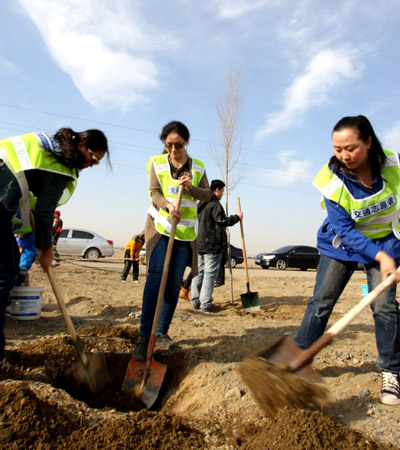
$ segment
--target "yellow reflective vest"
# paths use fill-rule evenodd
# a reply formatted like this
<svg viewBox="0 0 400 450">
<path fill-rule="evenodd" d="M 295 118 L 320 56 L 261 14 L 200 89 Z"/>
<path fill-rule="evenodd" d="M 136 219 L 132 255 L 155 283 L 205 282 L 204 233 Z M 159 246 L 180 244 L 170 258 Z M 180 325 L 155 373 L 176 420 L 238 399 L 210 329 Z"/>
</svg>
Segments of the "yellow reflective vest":
<svg viewBox="0 0 400 450">
<path fill-rule="evenodd" d="M 182 197 L 181 208 L 181 219 L 176 229 L 175 239 L 185 241 L 192 241 L 196 239 L 197 235 L 197 202 L 195 198 L 190 195 L 185 191 Z M 179 181 L 172 178 L 167 154 L 162 154 L 149 159 L 147 166 L 147 173 L 150 174 L 151 165 L 153 165 L 164 196 L 170 202 L 175 204 L 178 196 L 178 191 Z M 171 229 L 171 221 L 169 212 L 163 209 L 158 210 L 151 204 L 147 212 L 154 218 L 156 228 L 159 233 L 169 236 Z M 205 166 L 203 162 L 192 157 L 192 166 L 191 173 L 193 186 L 199 186 L 201 180 L 204 174 Z"/>
<path fill-rule="evenodd" d="M 400 164 L 398 154 L 385 149 L 386 163 L 382 170 L 383 185 L 381 190 L 372 194 L 366 198 L 358 199 L 354 198 L 340 178 L 336 175 L 332 173 L 328 165 L 325 165 L 319 172 L 315 178 L 313 183 L 322 193 L 321 205 L 324 210 L 326 209 L 324 197 L 336 203 L 345 209 L 355 223 L 355 228 L 368 238 L 375 239 L 382 238 L 393 232 L 398 239 L 400 239 L 400 227 L 399 223 L 400 209 Z"/>
<path fill-rule="evenodd" d="M 71 177 L 58 203 L 58 206 L 65 204 L 71 196 L 76 186 L 78 176 L 76 169 L 70 169 L 63 165 L 54 155 L 49 148 L 55 145 L 51 135 L 46 133 L 30 133 L 24 135 L 8 138 L 0 141 L 0 157 L 5 163 L 17 180 L 22 194 L 21 202 L 20 206 L 22 227 L 29 225 L 29 212 L 30 208 L 29 199 L 29 187 L 25 175 L 25 171 L 35 169 L 57 173 Z"/>
</svg>

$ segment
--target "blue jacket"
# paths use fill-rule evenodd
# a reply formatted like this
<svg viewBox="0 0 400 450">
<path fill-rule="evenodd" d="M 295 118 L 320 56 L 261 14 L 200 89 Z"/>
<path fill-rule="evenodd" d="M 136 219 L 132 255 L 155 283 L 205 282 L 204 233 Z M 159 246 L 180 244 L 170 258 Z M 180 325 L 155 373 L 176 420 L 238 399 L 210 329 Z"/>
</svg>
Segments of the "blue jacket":
<svg viewBox="0 0 400 450">
<path fill-rule="evenodd" d="M 395 237 L 393 233 L 383 238 L 371 240 L 355 229 L 354 221 L 344 209 L 328 199 L 324 197 L 328 215 L 319 230 L 317 236 L 317 247 L 320 253 L 335 259 L 346 261 L 355 261 L 363 263 L 372 263 L 377 253 L 381 250 L 394 258 L 400 258 L 400 241 Z M 335 173 L 343 182 L 355 198 L 364 198 L 371 195 L 371 190 L 365 187 L 355 180 L 348 177 L 341 172 Z M 333 248 L 332 241 L 337 234 L 342 238 L 342 245 L 338 248 Z M 372 184 L 373 190 L 377 191 L 382 188 L 382 180 L 375 178 Z"/>
</svg>

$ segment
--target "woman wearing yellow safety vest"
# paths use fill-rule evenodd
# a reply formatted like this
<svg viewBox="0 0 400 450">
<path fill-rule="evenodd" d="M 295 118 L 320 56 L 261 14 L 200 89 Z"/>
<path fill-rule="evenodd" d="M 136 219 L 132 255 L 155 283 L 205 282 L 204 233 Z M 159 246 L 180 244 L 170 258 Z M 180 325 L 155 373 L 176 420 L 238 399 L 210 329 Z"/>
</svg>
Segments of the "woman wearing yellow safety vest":
<svg viewBox="0 0 400 450">
<path fill-rule="evenodd" d="M 15 241 L 14 233 L 20 233 L 29 228 L 31 206 L 33 211 L 35 234 L 35 245 L 39 252 L 38 260 L 45 271 L 51 265 L 53 257 L 52 246 L 52 229 L 54 213 L 57 206 L 65 203 L 74 191 L 80 170 L 97 165 L 108 151 L 107 139 L 102 131 L 90 130 L 78 133 L 69 128 L 62 128 L 55 135 L 41 132 L 12 137 L 0 141 L 0 379 L 22 377 L 22 373 L 7 362 L 4 357 L 5 338 L 4 333 L 4 323 L 10 292 L 15 283 L 16 265 L 14 250 Z M 13 220 L 19 211 L 20 220 Z"/>
<path fill-rule="evenodd" d="M 400 281 L 395 269 L 399 265 L 400 249 L 399 217 L 400 213 L 400 173 L 399 154 L 383 149 L 368 119 L 363 116 L 342 118 L 333 129 L 332 138 L 334 154 L 327 165 L 322 168 L 314 180 L 314 184 L 322 193 L 322 205 L 328 215 L 318 232 L 317 246 L 321 254 L 314 292 L 295 338 L 296 344 L 303 349 L 308 348 L 324 331 L 333 308 L 358 264 L 365 263 L 369 291 L 373 290 L 380 282 L 391 274 L 395 274 L 396 282 Z M 382 386 L 380 400 L 383 404 L 400 405 L 400 386 L 399 382 L 400 362 L 400 318 L 398 302 L 396 300 L 396 285 L 393 285 L 378 297 L 372 305 L 378 354 L 376 364 L 382 371 Z"/>
<path fill-rule="evenodd" d="M 179 221 L 176 231 L 170 266 L 157 333 L 157 347 L 171 348 L 174 344 L 167 334 L 178 300 L 180 286 L 186 266 L 192 266 L 195 275 L 197 271 L 196 223 L 197 213 L 197 199 L 205 202 L 209 201 L 211 194 L 203 162 L 188 155 L 186 151 L 190 135 L 186 126 L 182 122 L 173 121 L 163 127 L 160 137 L 165 147 L 163 154 L 150 158 L 147 167 L 147 172 L 150 177 L 149 192 L 151 204 L 148 213 L 145 230 L 146 252 L 146 261 L 148 274 L 143 294 L 140 335 L 140 339 L 133 352 L 133 358 L 139 361 L 144 361 L 151 332 L 156 306 L 171 225 L 170 217 L 177 217 Z M 183 185 L 185 189 L 182 199 L 181 208 L 177 210 L 174 205 L 177 198 L 179 185 Z"/>
</svg>

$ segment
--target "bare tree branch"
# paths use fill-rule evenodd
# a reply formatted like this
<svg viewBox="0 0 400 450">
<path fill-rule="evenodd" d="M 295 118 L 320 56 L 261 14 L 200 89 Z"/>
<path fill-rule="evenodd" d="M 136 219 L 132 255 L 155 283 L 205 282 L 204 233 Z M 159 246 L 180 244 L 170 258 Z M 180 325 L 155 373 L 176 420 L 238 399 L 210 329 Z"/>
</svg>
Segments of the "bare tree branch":
<svg viewBox="0 0 400 450">
<path fill-rule="evenodd" d="M 241 69 L 236 70 L 230 67 L 225 77 L 225 85 L 223 91 L 216 101 L 216 106 L 219 123 L 219 133 L 217 141 L 210 144 L 212 156 L 220 172 L 225 185 L 226 213 L 229 216 L 229 195 L 240 183 L 244 175 L 244 169 L 245 167 L 240 135 L 240 121 L 241 123 L 240 109 L 242 102 Z M 230 249 L 230 233 L 227 229 L 228 245 L 228 259 L 231 283 L 231 301 L 233 304 L 233 282 Z"/>
</svg>

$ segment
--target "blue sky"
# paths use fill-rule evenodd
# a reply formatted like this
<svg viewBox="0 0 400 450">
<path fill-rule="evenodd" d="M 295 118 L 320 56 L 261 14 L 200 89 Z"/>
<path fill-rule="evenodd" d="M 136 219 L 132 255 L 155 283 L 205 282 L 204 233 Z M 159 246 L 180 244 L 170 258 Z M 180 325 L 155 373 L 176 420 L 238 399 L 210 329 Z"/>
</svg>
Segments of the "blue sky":
<svg viewBox="0 0 400 450">
<path fill-rule="evenodd" d="M 244 178 L 230 196 L 229 213 L 236 212 L 238 195 L 244 214 L 244 229 L 248 256 L 289 244 L 315 244 L 317 230 L 324 217 L 319 205 L 319 194 L 312 184 L 313 177 L 332 154 L 330 135 L 333 126 L 342 116 L 364 114 L 369 118 L 385 147 L 400 152 L 400 76 L 398 26 L 400 19 L 400 6 L 397 0 L 339 0 L 322 2 L 317 0 L 210 0 L 203 2 L 184 0 L 169 1 L 97 0 L 18 0 L 0 3 L 2 26 L 0 30 L 0 139 L 32 131 L 54 131 L 67 125 L 79 131 L 89 128 L 101 128 L 109 138 L 112 170 L 105 164 L 82 172 L 74 196 L 60 209 L 65 226 L 94 230 L 120 247 L 134 234 L 143 229 L 148 205 L 146 163 L 149 157 L 163 150 L 158 137 L 163 125 L 171 120 L 182 120 L 192 132 L 188 152 L 205 162 L 209 180 L 222 177 L 212 157 L 219 131 L 216 102 L 224 87 L 224 79 L 230 67 L 241 70 L 243 95 L 238 144 L 242 149 Z M 240 229 L 238 225 L 232 228 L 232 244 L 241 246 Z"/>
</svg>

